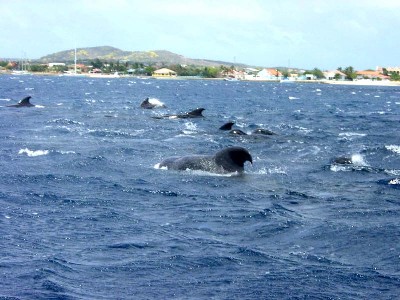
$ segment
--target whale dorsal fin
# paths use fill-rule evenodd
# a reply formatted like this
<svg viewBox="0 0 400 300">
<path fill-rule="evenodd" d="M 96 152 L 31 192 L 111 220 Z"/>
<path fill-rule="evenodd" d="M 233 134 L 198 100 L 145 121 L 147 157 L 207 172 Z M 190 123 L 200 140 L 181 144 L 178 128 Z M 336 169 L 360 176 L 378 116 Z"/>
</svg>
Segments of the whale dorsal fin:
<svg viewBox="0 0 400 300">
<path fill-rule="evenodd" d="M 203 116 L 202 113 L 205 109 L 203 108 L 198 108 L 194 110 L 187 113 L 187 115 L 194 116 L 202 117 Z"/>
<path fill-rule="evenodd" d="M 231 122 L 226 123 L 219 128 L 221 130 L 231 130 L 233 125 L 234 125 L 234 122 L 230 121 Z"/>
<path fill-rule="evenodd" d="M 23 105 L 29 106 L 33 104 L 30 103 L 31 96 L 28 96 L 24 98 L 19 101 L 18 104 Z"/>
</svg>

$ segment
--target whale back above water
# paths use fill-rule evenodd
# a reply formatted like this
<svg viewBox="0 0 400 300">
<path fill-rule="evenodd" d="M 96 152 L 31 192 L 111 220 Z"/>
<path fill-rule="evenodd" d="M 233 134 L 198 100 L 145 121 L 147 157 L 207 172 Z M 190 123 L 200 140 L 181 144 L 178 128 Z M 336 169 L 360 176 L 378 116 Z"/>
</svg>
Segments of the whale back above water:
<svg viewBox="0 0 400 300">
<path fill-rule="evenodd" d="M 198 170 L 207 171 L 213 173 L 223 174 L 236 172 L 241 173 L 244 171 L 244 164 L 247 160 L 252 164 L 252 157 L 246 149 L 241 147 L 229 147 L 219 151 L 214 155 L 197 155 L 178 157 L 171 157 L 164 160 L 159 164 L 159 167 L 165 167 L 171 170 Z"/>
<path fill-rule="evenodd" d="M 230 121 L 231 122 L 228 122 L 223 125 L 218 129 L 226 131 L 228 130 L 231 130 L 233 125 L 234 125 L 234 122 Z"/>
<path fill-rule="evenodd" d="M 31 96 L 28 96 L 20 100 L 17 104 L 9 105 L 7 106 L 10 107 L 31 107 L 36 106 L 30 103 Z"/>
<path fill-rule="evenodd" d="M 233 129 L 232 131 L 231 129 L 229 133 L 233 135 L 246 135 L 248 134 L 243 131 L 239 129 Z"/>
<path fill-rule="evenodd" d="M 166 115 L 154 117 L 152 118 L 161 119 L 167 118 L 170 119 L 178 119 L 195 118 L 199 118 L 204 117 L 202 114 L 202 112 L 206 109 L 202 108 L 198 108 L 189 112 L 181 114 L 178 114 Z"/>
<path fill-rule="evenodd" d="M 255 129 L 252 133 L 252 134 L 267 135 L 275 135 L 275 133 L 267 129 L 262 128 L 259 128 Z"/>
<path fill-rule="evenodd" d="M 206 109 L 202 108 L 198 108 L 196 109 L 191 111 L 185 114 L 179 115 L 177 116 L 180 118 L 190 118 L 205 117 L 202 114 L 202 112 Z"/>
<path fill-rule="evenodd" d="M 230 134 L 235 135 L 251 135 L 239 129 L 232 129 L 234 122 L 231 121 L 226 123 L 219 128 L 220 130 L 229 131 Z M 257 129 L 253 130 L 251 134 L 258 135 L 275 135 L 275 133 L 267 129 L 261 128 L 255 128 Z"/>
<path fill-rule="evenodd" d="M 340 156 L 342 157 L 337 157 L 332 160 L 332 163 L 336 164 L 345 165 L 349 165 L 353 163 L 352 158 L 350 157 Z"/>
</svg>

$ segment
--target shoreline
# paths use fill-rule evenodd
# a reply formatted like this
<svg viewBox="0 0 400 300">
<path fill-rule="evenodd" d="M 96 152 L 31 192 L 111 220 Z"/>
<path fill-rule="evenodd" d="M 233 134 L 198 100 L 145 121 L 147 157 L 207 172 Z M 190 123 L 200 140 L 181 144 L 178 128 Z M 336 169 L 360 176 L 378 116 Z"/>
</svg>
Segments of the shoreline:
<svg viewBox="0 0 400 300">
<path fill-rule="evenodd" d="M 321 83 L 335 85 L 344 85 L 363 86 L 400 86 L 400 82 L 396 81 L 382 81 L 366 80 L 346 81 L 328 81 L 324 80 L 326 81 L 321 81 Z"/>
<path fill-rule="evenodd" d="M 99 78 L 97 79 L 105 78 L 109 79 L 128 78 L 148 79 L 163 80 L 225 80 L 225 78 L 206 78 L 182 76 L 170 77 L 158 77 L 138 75 L 119 75 L 117 76 L 113 74 L 88 74 L 86 73 L 74 75 L 67 75 L 60 73 L 47 73 L 49 72 L 41 73 L 39 72 L 23 74 L 14 74 L 11 72 L 0 72 L 0 75 L 19 76 L 25 76 L 29 75 L 34 76 L 46 76 L 69 77 L 74 77 Z M 316 83 L 321 84 L 340 85 L 363 86 L 391 86 L 395 87 L 400 86 L 400 81 L 382 81 L 370 80 L 365 79 L 365 80 L 346 81 L 326 80 L 294 80 L 285 84 L 300 83 Z M 253 82 L 273 82 L 277 83 L 282 82 L 279 80 L 270 80 L 266 79 L 264 80 L 260 79 L 254 80 L 245 80 L 241 79 L 236 81 Z"/>
</svg>

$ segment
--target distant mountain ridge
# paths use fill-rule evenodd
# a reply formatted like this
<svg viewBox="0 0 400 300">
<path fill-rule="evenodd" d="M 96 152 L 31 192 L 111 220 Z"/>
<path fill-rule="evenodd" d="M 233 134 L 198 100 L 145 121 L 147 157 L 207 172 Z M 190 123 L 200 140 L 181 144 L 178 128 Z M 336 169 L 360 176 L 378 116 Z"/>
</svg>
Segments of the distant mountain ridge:
<svg viewBox="0 0 400 300">
<path fill-rule="evenodd" d="M 154 64 L 158 63 L 165 64 L 179 64 L 205 66 L 219 66 L 221 65 L 230 66 L 234 64 L 230 62 L 217 61 L 202 59 L 193 59 L 165 50 L 143 51 L 126 51 L 110 46 L 102 46 L 100 47 L 95 47 L 77 48 L 77 60 L 81 62 L 98 59 L 108 61 L 125 61 Z M 75 50 L 71 49 L 47 55 L 38 59 L 44 63 L 55 62 L 70 62 L 74 61 Z M 235 65 L 246 66 L 243 64 L 239 64 L 235 63 Z"/>
</svg>

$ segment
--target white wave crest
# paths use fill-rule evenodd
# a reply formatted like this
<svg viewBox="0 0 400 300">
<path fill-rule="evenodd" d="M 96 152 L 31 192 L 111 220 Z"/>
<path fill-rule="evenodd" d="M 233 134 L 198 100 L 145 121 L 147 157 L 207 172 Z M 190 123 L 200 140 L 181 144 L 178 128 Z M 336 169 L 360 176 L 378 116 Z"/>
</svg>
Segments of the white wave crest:
<svg viewBox="0 0 400 300">
<path fill-rule="evenodd" d="M 56 151 L 59 153 L 64 155 L 69 154 L 76 154 L 76 152 L 74 151 L 66 151 L 60 150 L 62 151 Z"/>
<path fill-rule="evenodd" d="M 393 152 L 397 154 L 400 154 L 400 146 L 396 145 L 389 145 L 384 147 L 386 148 L 386 149 Z"/>
<path fill-rule="evenodd" d="M 360 166 L 368 166 L 368 165 L 364 158 L 361 154 L 355 154 L 351 156 L 351 160 L 353 164 L 353 165 Z"/>
<path fill-rule="evenodd" d="M 390 175 L 399 176 L 400 174 L 400 170 L 393 169 L 391 170 L 385 170 L 385 173 Z"/>
<path fill-rule="evenodd" d="M 366 136 L 366 134 L 353 132 L 346 132 L 342 133 L 339 133 L 339 136 L 350 137 L 362 137 Z"/>
<path fill-rule="evenodd" d="M 47 155 L 49 154 L 49 151 L 47 150 L 31 150 L 27 148 L 24 148 L 19 150 L 18 154 L 25 154 L 30 157 L 34 157 L 38 156 Z"/>
<path fill-rule="evenodd" d="M 277 166 L 272 166 L 269 168 L 265 167 L 260 169 L 261 170 L 256 171 L 255 174 L 262 175 L 279 174 L 283 175 L 287 175 L 287 173 L 285 169 L 281 167 Z"/>
<path fill-rule="evenodd" d="M 362 133 L 350 132 L 342 132 L 344 133 L 339 133 L 339 139 L 346 141 L 353 141 L 355 139 L 362 138 L 366 136 L 367 134 Z"/>
<path fill-rule="evenodd" d="M 162 107 L 166 105 L 163 102 L 156 98 L 149 98 L 148 100 L 150 104 L 155 105 L 157 107 Z"/>
<path fill-rule="evenodd" d="M 390 186 L 391 185 L 400 185 L 400 179 L 399 178 L 395 178 L 389 181 Z"/>
<path fill-rule="evenodd" d="M 333 164 L 330 166 L 330 170 L 333 172 L 348 171 L 352 170 L 346 166 L 342 165 L 339 165 Z"/>
<path fill-rule="evenodd" d="M 181 171 L 186 173 L 184 174 L 189 174 L 197 176 L 204 176 L 223 177 L 235 177 L 241 175 L 239 172 L 223 173 L 224 174 L 218 173 L 214 173 L 209 171 L 199 170 L 195 170 L 187 169 L 183 171 L 181 169 Z M 155 169 L 164 170 L 168 170 L 168 166 L 167 168 L 166 166 L 160 167 L 160 163 L 156 163 L 153 168 Z"/>
</svg>

